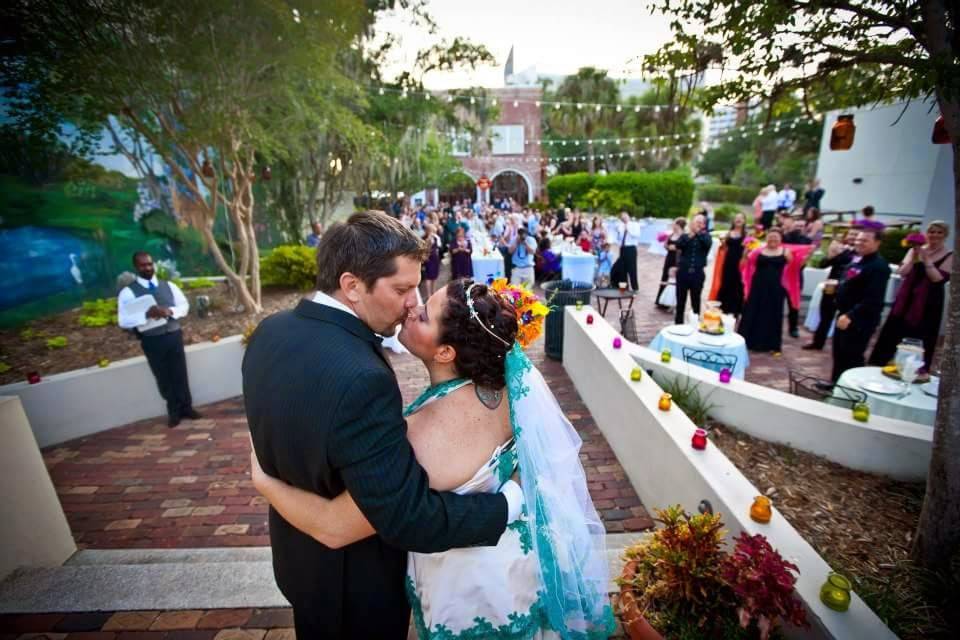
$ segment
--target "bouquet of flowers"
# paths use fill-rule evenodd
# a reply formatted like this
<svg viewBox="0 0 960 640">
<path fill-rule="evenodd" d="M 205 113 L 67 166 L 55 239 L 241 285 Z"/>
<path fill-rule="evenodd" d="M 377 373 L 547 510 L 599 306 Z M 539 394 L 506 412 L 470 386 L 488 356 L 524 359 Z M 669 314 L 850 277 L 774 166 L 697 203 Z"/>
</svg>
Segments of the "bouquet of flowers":
<svg viewBox="0 0 960 640">
<path fill-rule="evenodd" d="M 517 319 L 518 327 L 517 342 L 522 348 L 526 348 L 542 335 L 544 327 L 544 319 L 549 312 L 549 308 L 540 301 L 538 297 L 525 287 L 521 285 L 510 285 L 505 278 L 498 278 L 488 282 L 491 289 L 499 294 L 513 306 Z"/>
<path fill-rule="evenodd" d="M 744 248 L 749 252 L 754 250 L 760 247 L 761 243 L 759 239 L 753 236 L 747 236 L 744 240 Z"/>
<path fill-rule="evenodd" d="M 901 246 L 905 248 L 913 248 L 923 246 L 926 242 L 926 238 L 923 233 L 913 232 L 904 237 L 901 241 Z"/>
<path fill-rule="evenodd" d="M 665 232 L 660 232 L 657 236 L 657 241 L 658 243 L 662 243 L 664 242 L 669 238 L 669 234 Z"/>
</svg>

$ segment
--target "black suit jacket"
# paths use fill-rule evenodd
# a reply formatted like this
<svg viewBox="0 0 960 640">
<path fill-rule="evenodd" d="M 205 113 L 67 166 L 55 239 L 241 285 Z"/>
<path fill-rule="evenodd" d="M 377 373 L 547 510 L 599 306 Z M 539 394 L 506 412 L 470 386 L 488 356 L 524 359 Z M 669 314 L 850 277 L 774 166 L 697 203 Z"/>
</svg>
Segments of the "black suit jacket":
<svg viewBox="0 0 960 640">
<path fill-rule="evenodd" d="M 836 304 L 838 314 L 847 314 L 851 320 L 851 329 L 858 333 L 870 335 L 879 324 L 884 305 L 887 284 L 891 274 L 889 263 L 876 252 L 848 265 L 846 277 L 841 283 L 837 291 Z"/>
<path fill-rule="evenodd" d="M 400 392 L 394 373 L 381 349 L 379 338 L 355 316 L 305 299 L 294 310 L 277 313 L 262 321 L 248 344 L 242 366 L 245 407 L 257 457 L 266 473 L 330 499 L 347 489 L 379 534 L 338 550 L 332 550 L 291 526 L 271 508 L 270 529 L 275 575 L 281 591 L 293 605 L 328 623 L 333 637 L 363 633 L 364 624 L 398 619 L 405 631 L 408 613 L 404 592 L 407 551 L 435 552 L 457 547 L 496 544 L 506 525 L 507 503 L 501 494 L 464 496 L 429 490 L 427 474 L 417 462 L 407 439 Z"/>
</svg>

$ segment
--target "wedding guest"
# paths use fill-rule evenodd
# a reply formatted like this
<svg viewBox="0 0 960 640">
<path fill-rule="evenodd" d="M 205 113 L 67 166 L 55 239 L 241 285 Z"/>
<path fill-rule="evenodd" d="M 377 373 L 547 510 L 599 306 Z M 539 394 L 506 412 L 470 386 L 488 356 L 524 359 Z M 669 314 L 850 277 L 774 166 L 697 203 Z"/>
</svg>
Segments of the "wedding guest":
<svg viewBox="0 0 960 640">
<path fill-rule="evenodd" d="M 472 261 L 472 245 L 471 241 L 467 239 L 465 231 L 462 228 L 457 230 L 455 240 L 453 244 L 450 248 L 451 258 L 451 279 L 454 280 L 461 278 L 472 278 L 473 274 Z"/>
<path fill-rule="evenodd" d="M 851 225 L 855 228 L 873 228 L 882 230 L 885 228 L 885 224 L 876 219 L 876 215 L 875 208 L 871 205 L 867 205 L 860 211 L 860 218 L 856 219 Z"/>
<path fill-rule="evenodd" d="M 860 259 L 853 262 L 847 270 L 844 281 L 839 285 L 836 300 L 838 314 L 833 341 L 833 364 L 832 379 L 835 383 L 845 370 L 864 366 L 864 354 L 871 336 L 879 324 L 883 308 L 886 289 L 891 272 L 887 261 L 877 253 L 884 235 L 882 229 L 866 228 L 858 232 L 856 240 L 856 252 Z"/>
<path fill-rule="evenodd" d="M 437 234 L 437 227 L 431 223 L 428 223 L 425 228 L 425 233 L 424 240 L 429 249 L 428 257 L 426 261 L 423 265 L 422 274 L 422 279 L 424 284 L 425 298 L 429 298 L 433 294 L 439 274 L 441 261 L 440 254 L 440 247 L 441 241 Z M 462 232 L 462 228 L 458 231 Z"/>
<path fill-rule="evenodd" d="M 790 250 L 783 246 L 783 232 L 777 227 L 772 227 L 767 232 L 765 245 L 754 250 L 749 256 L 744 275 L 746 301 L 738 332 L 743 335 L 748 349 L 755 351 L 771 352 L 779 356 L 782 346 L 783 309 L 786 292 L 782 283 L 785 267 L 792 258 Z"/>
<path fill-rule="evenodd" d="M 578 239 L 584 228 L 581 211 L 575 209 L 570 224 L 570 228 L 571 234 L 574 239 Z"/>
<path fill-rule="evenodd" d="M 140 251 L 133 255 L 133 265 L 137 275 L 136 279 L 120 291 L 117 302 L 118 310 L 118 325 L 124 329 L 133 330 L 139 340 L 161 396 L 167 404 L 168 427 L 176 427 L 183 418 L 198 419 L 202 416 L 193 408 L 184 349 L 182 332 L 179 320 L 188 314 L 189 302 L 176 284 L 156 277 L 153 259 L 149 253 Z M 156 303 L 144 310 L 131 308 L 135 299 L 150 295 Z"/>
<path fill-rule="evenodd" d="M 688 291 L 693 312 L 699 315 L 700 311 L 700 300 L 705 279 L 704 271 L 712 242 L 711 235 L 705 231 L 706 220 L 704 216 L 699 214 L 694 217 L 686 234 L 680 236 L 675 243 L 678 252 L 677 263 L 677 302 L 675 318 L 676 324 L 682 324 L 684 320 L 684 312 Z"/>
<path fill-rule="evenodd" d="M 782 230 L 782 241 L 794 254 L 800 246 L 812 244 L 811 239 L 804 234 L 803 227 L 798 226 L 788 211 L 781 216 Z M 789 310 L 788 317 L 789 335 L 794 338 L 799 338 L 799 297 L 795 301 L 788 295 Z M 803 283 L 802 270 L 800 268 L 798 288 L 802 290 Z M 805 261 L 806 256 L 801 257 L 797 258 Z"/>
<path fill-rule="evenodd" d="M 586 253 L 592 253 L 593 249 L 593 244 L 590 235 L 585 228 L 580 235 L 577 243 L 581 250 Z"/>
<path fill-rule="evenodd" d="M 838 285 L 855 256 L 853 242 L 856 232 L 848 230 L 842 243 L 834 239 L 830 244 L 827 251 L 827 258 L 821 266 L 831 268 L 826 279 L 837 282 L 823 288 L 819 309 L 820 313 L 820 319 L 812 341 L 801 348 L 805 350 L 820 350 L 824 347 L 829 330 L 833 322 L 836 309 L 836 290 Z"/>
<path fill-rule="evenodd" d="M 756 229 L 762 229 L 763 225 L 763 200 L 765 195 L 765 188 L 759 191 L 752 204 L 753 216 L 753 224 Z"/>
<path fill-rule="evenodd" d="M 768 229 L 773 226 L 774 220 L 778 207 L 778 197 L 776 187 L 772 184 L 763 188 L 761 192 L 762 197 L 761 202 L 762 215 L 761 222 L 764 230 Z"/>
<path fill-rule="evenodd" d="M 805 215 L 811 208 L 821 209 L 821 201 L 826 191 L 820 186 L 820 180 L 816 178 L 808 182 L 807 190 L 804 195 L 804 202 L 803 211 Z"/>
<path fill-rule="evenodd" d="M 534 260 L 538 248 L 535 240 L 528 235 L 526 228 L 521 226 L 517 230 L 516 238 L 510 249 L 512 256 L 512 265 L 511 284 L 522 284 L 532 288 L 535 283 Z"/>
<path fill-rule="evenodd" d="M 604 240 L 601 245 L 597 260 L 597 272 L 595 284 L 600 288 L 605 288 L 610 286 L 610 276 L 613 262 L 610 243 Z"/>
<path fill-rule="evenodd" d="M 743 213 L 737 213 L 732 221 L 730 230 L 720 240 L 720 245 L 714 265 L 712 286 L 708 299 L 720 302 L 722 311 L 727 314 L 739 316 L 743 307 L 744 289 L 741 271 L 741 263 L 744 253 L 744 242 L 747 235 L 746 226 L 746 219 Z"/>
<path fill-rule="evenodd" d="M 789 183 L 785 183 L 782 190 L 778 192 L 777 196 L 778 202 L 778 209 L 789 212 L 793 210 L 796 200 L 796 192 L 794 191 Z"/>
<path fill-rule="evenodd" d="M 543 238 L 539 242 L 535 263 L 535 276 L 539 281 L 544 282 L 559 278 L 561 274 L 561 257 L 553 252 L 551 248 L 551 242 L 549 238 Z"/>
<path fill-rule="evenodd" d="M 671 269 L 677 265 L 677 254 L 676 241 L 683 235 L 687 222 L 685 218 L 676 218 L 673 223 L 671 233 L 666 236 L 663 240 L 667 253 L 664 260 L 658 293 L 655 299 L 656 305 L 659 309 L 665 311 L 671 308 L 660 303 L 660 299 L 664 289 L 667 285 Z"/>
<path fill-rule="evenodd" d="M 594 216 L 591 225 L 591 240 L 594 253 L 599 253 L 605 241 L 606 235 L 602 220 L 599 216 Z"/>
<path fill-rule="evenodd" d="M 715 213 L 713 208 L 707 201 L 700 201 L 700 207 L 699 214 L 704 216 L 706 221 L 706 230 L 708 233 L 712 233 L 715 227 L 714 221 L 715 219 Z"/>
<path fill-rule="evenodd" d="M 820 246 L 823 238 L 824 230 L 824 224 L 821 218 L 821 214 L 818 208 L 814 207 L 806 211 L 804 218 L 804 225 L 803 232 L 811 241 L 816 246 Z"/>
<path fill-rule="evenodd" d="M 629 215 L 626 211 L 622 211 L 617 231 L 620 248 L 620 254 L 611 271 L 611 280 L 615 283 L 627 281 L 634 292 L 639 289 L 637 273 L 637 248 L 640 243 L 642 228 L 640 224 Z"/>
<path fill-rule="evenodd" d="M 505 215 L 504 231 L 499 237 L 497 241 L 497 247 L 504 259 L 504 273 L 506 278 L 510 280 L 512 276 L 512 269 L 513 265 L 512 260 L 512 248 L 515 244 L 519 228 L 515 218 L 511 215 Z"/>
<path fill-rule="evenodd" d="M 312 232 L 307 237 L 305 243 L 307 247 L 316 248 L 319 244 L 323 232 L 322 223 L 314 221 L 311 225 Z"/>
<path fill-rule="evenodd" d="M 880 333 L 868 363 L 877 366 L 885 366 L 893 357 L 902 338 L 915 338 L 924 341 L 924 371 L 930 370 L 940 330 L 946 287 L 950 277 L 953 259 L 951 250 L 944 244 L 950 233 L 949 225 L 942 221 L 933 221 L 927 227 L 925 245 L 911 247 L 896 272 L 903 278 L 892 309 Z"/>
</svg>

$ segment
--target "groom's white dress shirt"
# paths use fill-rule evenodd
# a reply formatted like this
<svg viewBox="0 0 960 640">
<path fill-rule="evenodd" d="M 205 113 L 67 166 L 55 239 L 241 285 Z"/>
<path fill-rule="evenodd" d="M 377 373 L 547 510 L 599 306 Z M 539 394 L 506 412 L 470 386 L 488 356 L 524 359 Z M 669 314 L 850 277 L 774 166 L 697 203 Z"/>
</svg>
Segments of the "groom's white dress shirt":
<svg viewBox="0 0 960 640">
<path fill-rule="evenodd" d="M 521 487 L 514 480 L 509 480 L 500 488 L 500 492 L 506 498 L 508 506 L 508 512 L 507 525 L 513 522 L 521 516 L 524 498 Z M 317 291 L 313 299 L 313 302 L 339 310 L 354 316 L 358 317 L 354 311 L 335 298 L 321 291 Z"/>
</svg>

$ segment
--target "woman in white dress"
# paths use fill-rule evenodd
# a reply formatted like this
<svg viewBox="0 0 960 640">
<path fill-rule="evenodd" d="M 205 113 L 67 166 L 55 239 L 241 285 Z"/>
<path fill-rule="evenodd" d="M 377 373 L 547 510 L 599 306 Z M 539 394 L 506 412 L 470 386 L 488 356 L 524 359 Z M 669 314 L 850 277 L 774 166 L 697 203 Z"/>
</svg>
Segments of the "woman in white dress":
<svg viewBox="0 0 960 640">
<path fill-rule="evenodd" d="M 608 580 L 603 527 L 587 492 L 585 475 L 579 460 L 580 441 L 540 374 L 520 349 L 539 335 L 547 309 L 529 293 L 499 280 L 488 286 L 461 279 L 439 290 L 407 319 L 399 339 L 427 367 L 432 385 L 406 409 L 409 440 L 434 489 L 462 493 L 494 492 L 513 475 L 518 473 L 525 497 L 524 517 L 510 524 L 496 546 L 458 549 L 432 554 L 409 553 L 406 585 L 415 627 L 421 640 L 562 638 L 591 640 L 608 637 L 614 628 L 607 592 Z M 341 547 L 376 533 L 347 492 L 330 501 L 263 474 L 252 456 L 254 485 L 286 520 L 327 546 Z"/>
</svg>

